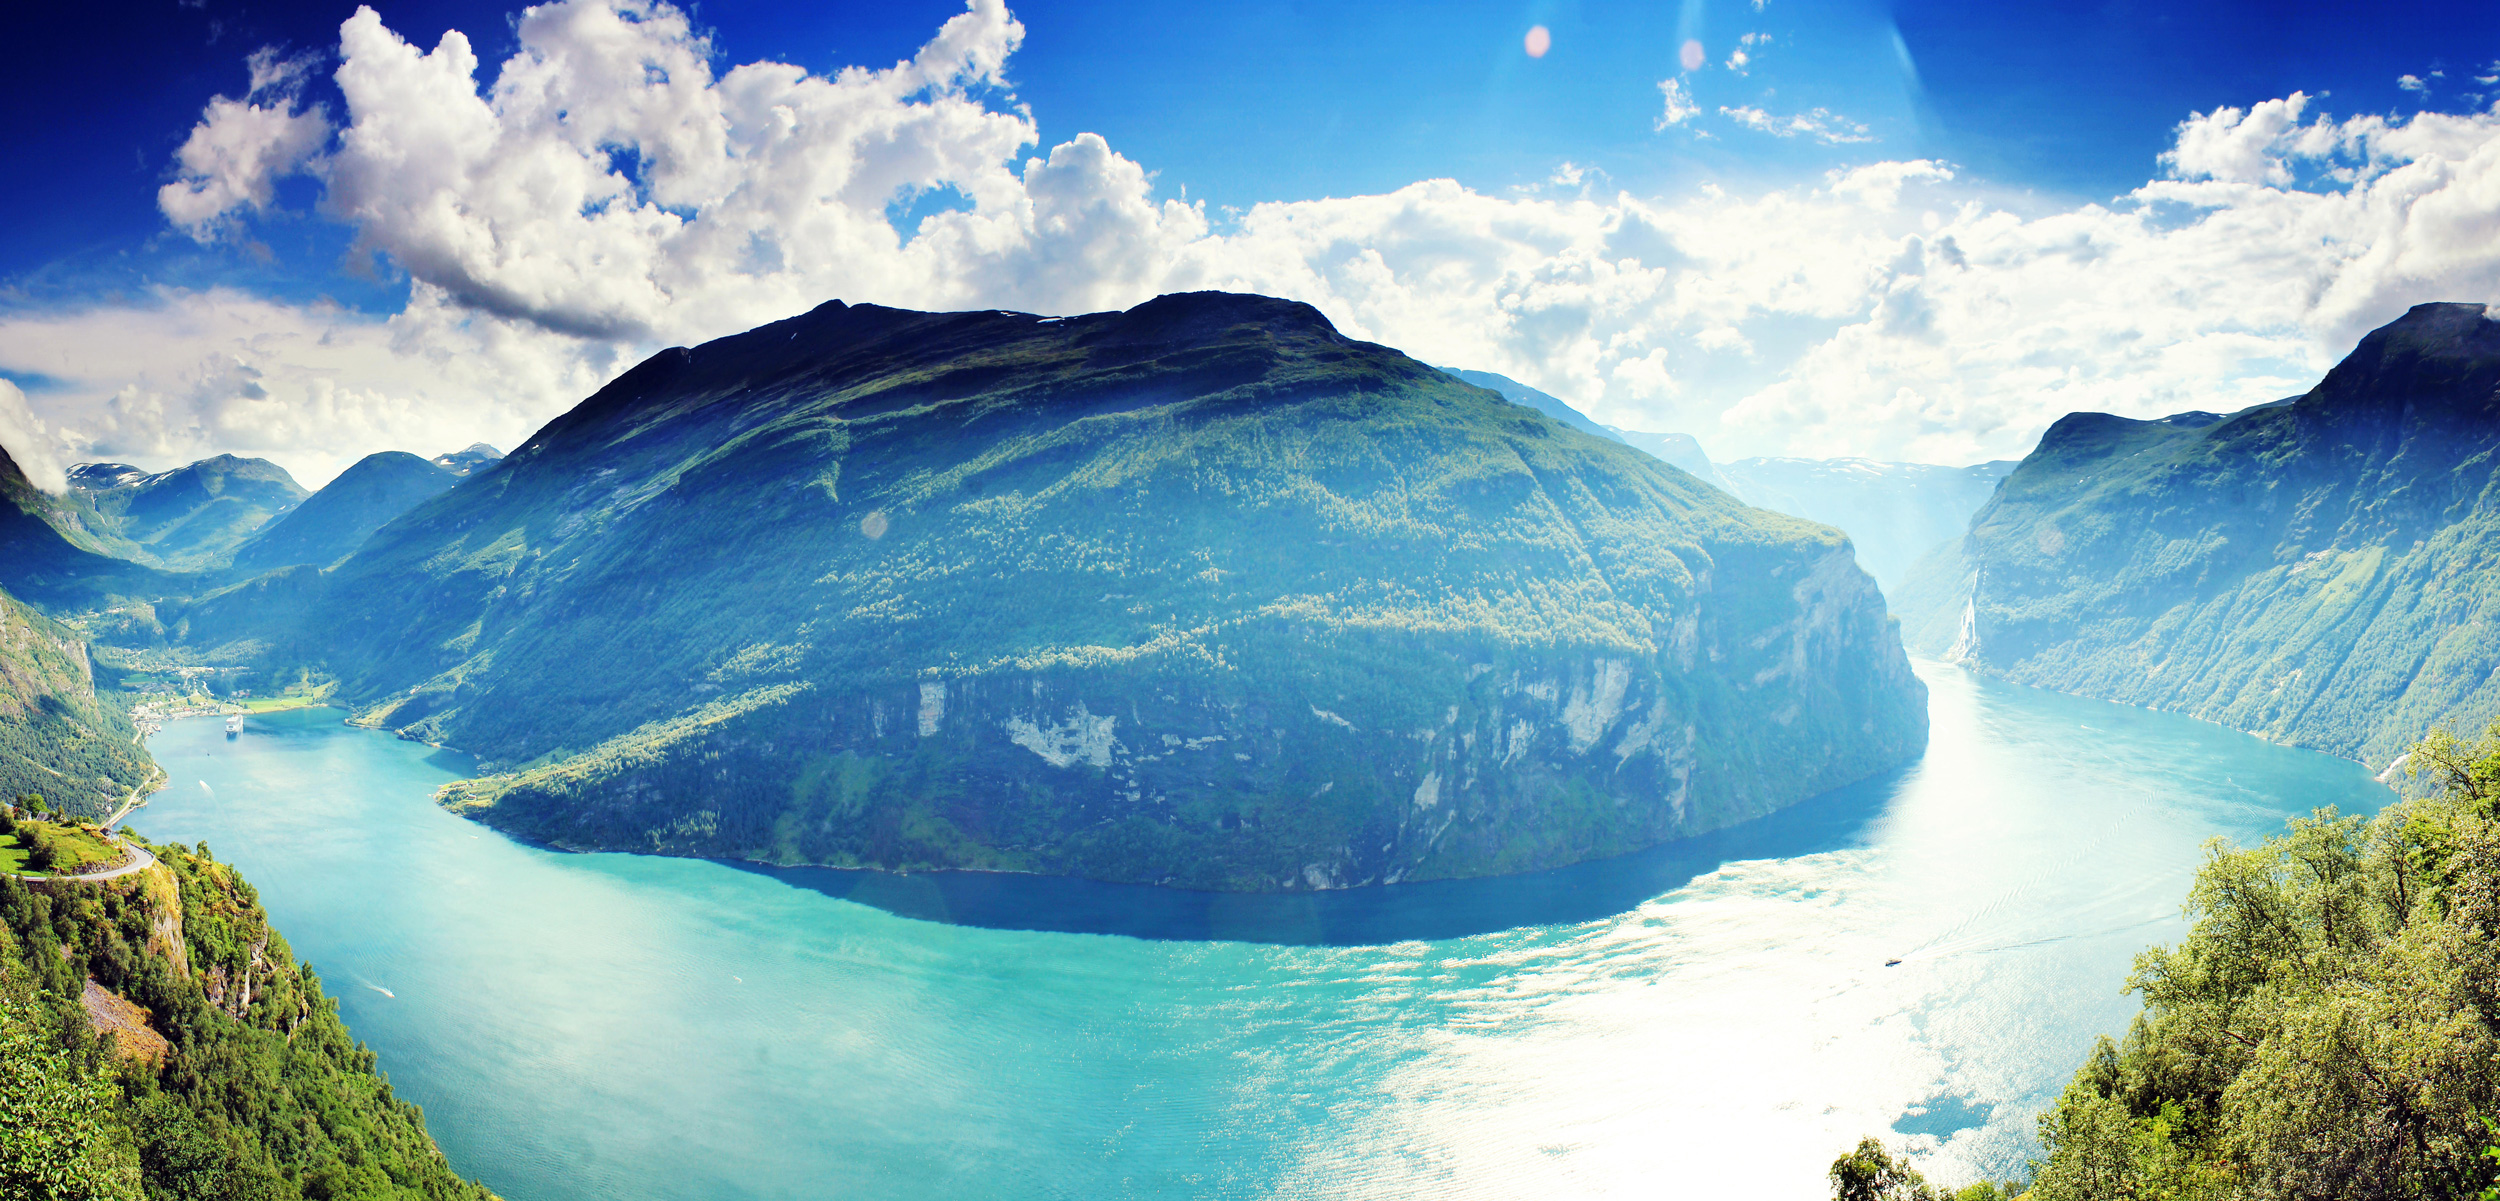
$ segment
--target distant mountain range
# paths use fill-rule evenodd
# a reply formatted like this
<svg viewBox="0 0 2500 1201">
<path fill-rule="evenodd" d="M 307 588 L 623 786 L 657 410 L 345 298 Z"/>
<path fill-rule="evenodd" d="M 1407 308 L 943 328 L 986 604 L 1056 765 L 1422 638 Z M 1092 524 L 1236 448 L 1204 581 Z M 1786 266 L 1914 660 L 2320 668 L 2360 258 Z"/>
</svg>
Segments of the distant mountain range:
<svg viewBox="0 0 2500 1201">
<path fill-rule="evenodd" d="M 375 530 L 416 504 L 500 459 L 500 452 L 482 443 L 428 461 L 399 451 L 370 455 L 316 493 L 306 493 L 284 469 L 265 460 L 218 456 L 157 474 L 125 463 L 81 463 L 69 469 L 67 491 L 50 495 L 37 489 L 0 447 L 0 588 L 53 607 L 97 607 L 118 600 L 157 600 L 203 594 L 246 574 L 297 562 L 325 565 L 345 556 Z"/>
<path fill-rule="evenodd" d="M 325 566 L 347 556 L 384 524 L 459 482 L 461 475 L 441 465 L 451 454 L 432 462 L 404 452 L 381 452 L 362 459 L 302 503 L 256 530 L 234 553 L 233 566 L 250 572 L 299 563 Z"/>
<path fill-rule="evenodd" d="M 841 304 L 642 364 L 540 431 L 494 471 L 418 504 L 330 571 L 277 570 L 185 608 L 191 639 L 257 649 L 270 671 L 332 671 L 364 722 L 480 753 L 490 774 L 453 790 L 453 803 L 491 823 L 558 845 L 885 867 L 987 867 L 1230 889 L 1295 889 L 1519 871 L 1614 854 L 1741 820 L 1908 761 L 1924 745 L 1924 703 L 1874 589 L 1831 529 L 1746 507 L 1633 449 L 1536 414 L 1381 347 L 1345 339 L 1308 305 L 1204 293 L 1065 320 L 995 312 L 936 314 Z"/>
<path fill-rule="evenodd" d="M 1750 504 L 1838 526 L 1850 533 L 1860 562 L 1895 601 L 1915 562 L 1958 542 L 1976 513 L 2016 464 L 2010 459 L 1960 467 L 1861 459 L 1747 458 L 1718 466 L 1731 491 Z"/>
<path fill-rule="evenodd" d="M 2011 459 L 1960 467 L 1862 459 L 1751 458 L 1715 465 L 1689 434 L 1646 432 L 1601 425 L 1558 398 L 1500 374 L 1443 367 L 1451 375 L 1486 388 L 1584 432 L 1632 445 L 1754 506 L 1836 526 L 1851 536 L 1860 563 L 1889 595 L 1906 580 L 1914 563 L 1962 537 L 1970 518 L 1990 496 L 1997 481 L 2015 467 Z"/>
<path fill-rule="evenodd" d="M 2019 682 L 2189 714 L 2275 739 L 2380 764 L 2441 721 L 2472 734 L 2500 712 L 2500 326 L 2477 304 L 2426 304 L 2369 335 L 2307 395 L 2229 415 L 2196 412 L 2148 422 L 2082 412 L 2057 421 L 1978 514 L 1958 551 L 1926 565 L 1904 622 L 1913 640 Z"/>
<path fill-rule="evenodd" d="M 86 528 L 136 561 L 177 571 L 223 565 L 242 542 L 271 519 L 294 508 L 309 495 L 283 468 L 265 460 L 221 455 L 161 473 L 148 474 L 126 464 L 92 463 L 72 466 L 67 478 L 81 516 L 93 514 Z"/>
</svg>

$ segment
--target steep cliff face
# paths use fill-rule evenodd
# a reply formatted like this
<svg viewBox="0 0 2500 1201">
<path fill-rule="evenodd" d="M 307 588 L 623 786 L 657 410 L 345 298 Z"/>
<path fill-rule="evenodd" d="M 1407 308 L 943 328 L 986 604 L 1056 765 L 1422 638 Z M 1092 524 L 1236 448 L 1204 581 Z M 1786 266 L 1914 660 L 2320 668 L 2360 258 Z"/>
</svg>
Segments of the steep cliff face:
<svg viewBox="0 0 2500 1201">
<path fill-rule="evenodd" d="M 2371 334 L 2309 394 L 2227 416 L 2199 412 L 2151 422 L 2080 413 L 2058 421 L 1975 519 L 1947 583 L 1932 588 L 1928 612 L 1904 617 L 1932 642 L 1988 670 L 2043 687 L 2183 712 L 2283 741 L 2381 763 L 2434 723 L 2480 727 L 2500 706 L 2500 360 L 2500 328 L 2479 305 L 2427 304 Z"/>
<path fill-rule="evenodd" d="M 102 819 L 155 777 L 156 770 L 128 716 L 98 700 L 87 645 L 75 630 L 37 614 L 4 593 L 0 593 L 0 801 L 31 793 L 68 812 L 90 819 Z"/>
<path fill-rule="evenodd" d="M 1924 740 L 1923 699 L 1866 576 L 1837 547 L 1806 563 L 1769 568 L 1788 594 L 1785 620 L 1757 621 L 1691 609 L 1657 649 L 1527 649 L 1466 637 L 1396 637 L 1307 626 L 1241 631 L 1213 649 L 1231 669 L 1147 659 L 1080 670 L 1006 670 L 849 689 L 829 680 L 773 684 L 635 731 L 582 755 L 453 787 L 450 802 L 497 824 L 560 845 L 852 865 L 997 868 L 1241 890 L 1321 888 L 1531 870 L 1622 853 L 1760 815 L 1893 763 Z"/>
<path fill-rule="evenodd" d="M 452 790 L 452 801 L 488 821 L 561 845 L 892 867 L 996 867 L 1238 889 L 1305 888 L 1522 870 L 1622 852 L 1732 823 L 1903 763 L 1924 747 L 1924 700 L 1875 592 L 1834 530 L 1748 508 L 1629 447 L 1580 434 L 1384 348 L 1343 338 L 1307 305 L 1204 293 L 1066 320 L 1005 313 L 929 314 L 837 305 L 697 349 L 664 352 L 557 420 L 497 468 L 396 520 L 319 583 L 301 633 L 220 631 L 214 605 L 192 616 L 206 636 L 322 649 L 366 721 L 483 754 L 492 774 Z"/>
</svg>

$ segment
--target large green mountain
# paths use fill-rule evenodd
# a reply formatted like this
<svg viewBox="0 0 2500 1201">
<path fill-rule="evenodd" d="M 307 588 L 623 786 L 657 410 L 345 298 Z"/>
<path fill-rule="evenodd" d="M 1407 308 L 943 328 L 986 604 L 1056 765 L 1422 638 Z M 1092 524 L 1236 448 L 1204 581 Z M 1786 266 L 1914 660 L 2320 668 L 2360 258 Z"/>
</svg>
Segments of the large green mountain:
<svg viewBox="0 0 2500 1201">
<path fill-rule="evenodd" d="M 238 569 L 257 571 L 297 563 L 328 565 L 348 555 L 381 526 L 457 483 L 461 475 L 407 452 L 380 452 L 362 459 L 291 510 L 255 531 L 234 553 L 233 564 Z"/>
<path fill-rule="evenodd" d="M 120 464 L 81 464 L 70 473 L 71 490 L 81 504 L 101 519 L 95 534 L 116 543 L 111 549 L 149 565 L 184 571 L 223 565 L 248 536 L 310 495 L 283 468 L 266 460 L 220 455 L 162 473 L 133 475 L 136 469 Z"/>
<path fill-rule="evenodd" d="M 265 648 L 265 663 L 326 667 L 366 721 L 482 754 L 491 774 L 452 791 L 457 805 L 496 825 L 560 845 L 841 864 L 987 867 L 1248 890 L 1512 872 L 1618 853 L 1751 817 L 1907 761 L 1925 742 L 1924 699 L 1876 593 L 1837 531 L 1746 507 L 1633 449 L 1581 434 L 1385 348 L 1344 338 L 1308 305 L 1210 292 L 1067 319 L 998 312 L 935 314 L 842 304 L 643 363 L 535 435 L 500 465 L 394 521 L 328 574 L 295 567 L 193 607 L 195 637 Z"/>
<path fill-rule="evenodd" d="M 2434 724 L 2479 728 L 2500 710 L 2500 326 L 2477 304 L 2427 304 L 2371 334 L 2307 395 L 2225 416 L 2200 412 L 2149 422 L 2083 412 L 2060 419 L 1974 518 L 1959 559 L 1926 584 L 1922 610 L 1904 616 L 1925 643 L 2021 683 L 2190 714 L 2274 739 L 2381 764 Z"/>
</svg>

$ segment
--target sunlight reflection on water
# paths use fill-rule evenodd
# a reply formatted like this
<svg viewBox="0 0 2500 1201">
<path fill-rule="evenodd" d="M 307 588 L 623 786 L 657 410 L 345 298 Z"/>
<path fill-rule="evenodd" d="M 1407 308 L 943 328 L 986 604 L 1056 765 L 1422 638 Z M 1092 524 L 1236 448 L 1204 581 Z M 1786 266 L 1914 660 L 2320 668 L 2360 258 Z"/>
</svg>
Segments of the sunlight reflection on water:
<svg viewBox="0 0 2500 1201">
<path fill-rule="evenodd" d="M 2120 1032 L 2134 1007 L 2117 989 L 2135 950 L 2178 934 L 2177 906 L 2206 836 L 2254 837 L 2318 803 L 2366 809 L 2386 799 L 2360 767 L 2169 717 L 1995 684 L 1927 664 L 1935 739 L 1922 764 L 1859 795 L 1823 799 L 1759 830 L 1732 832 L 1692 865 L 1674 853 L 1555 877 L 1404 895 L 1463 910 L 1459 937 L 1405 937 L 1432 916 L 1383 898 L 1327 898 L 1330 907 L 1199 909 L 1152 921 L 1224 921 L 1253 942 L 1115 936 L 1137 893 L 1012 879 L 964 883 L 1041 930 L 942 924 L 843 899 L 859 880 L 630 856 L 550 854 L 487 835 L 426 802 L 460 758 L 334 725 L 335 714 L 277 715 L 232 744 L 210 723 L 176 723 L 153 744 L 168 767 L 218 787 L 160 797 L 133 822 L 152 837 L 206 840 L 250 875 L 297 950 L 330 975 L 345 1013 L 460 1167 L 510 1197 L 979 1196 L 1582 1196 L 1730 1190 L 1765 1197 L 1821 1197 L 1823 1166 L 1868 1132 L 1919 1148 L 1930 1172 L 1952 1183 L 2019 1164 L 2031 1123 L 2099 1032 Z M 1546 917 L 1596 903 L 1605 915 L 1505 930 L 1482 915 L 1506 903 Z M 957 882 L 919 878 L 873 899 L 904 912 Z M 1601 904 L 1641 871 L 1667 882 L 1663 896 Z"/>
</svg>

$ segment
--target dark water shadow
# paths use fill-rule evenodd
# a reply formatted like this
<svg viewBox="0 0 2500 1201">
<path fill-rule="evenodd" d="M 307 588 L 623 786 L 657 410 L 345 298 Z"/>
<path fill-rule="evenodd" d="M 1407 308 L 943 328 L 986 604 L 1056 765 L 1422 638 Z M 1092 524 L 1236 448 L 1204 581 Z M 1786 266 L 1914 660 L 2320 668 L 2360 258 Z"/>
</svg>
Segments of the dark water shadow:
<svg viewBox="0 0 2500 1201">
<path fill-rule="evenodd" d="M 945 871 L 903 874 L 853 869 L 730 864 L 798 887 L 868 905 L 908 918 L 997 929 L 1109 934 L 1164 940 L 1229 940 L 1296 945 L 1351 946 L 1456 938 L 1517 928 L 1602 920 L 1628 911 L 1731 861 L 1799 856 L 1859 846 L 1915 765 L 1816 797 L 1750 823 L 1615 858 L 1522 875 L 1277 894 L 1222 893 L 1010 873 Z"/>
</svg>

